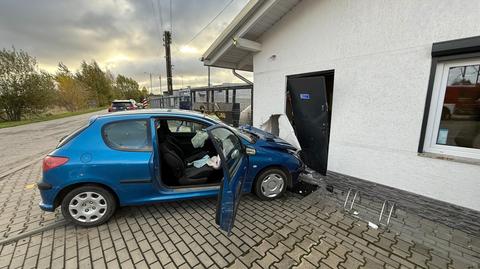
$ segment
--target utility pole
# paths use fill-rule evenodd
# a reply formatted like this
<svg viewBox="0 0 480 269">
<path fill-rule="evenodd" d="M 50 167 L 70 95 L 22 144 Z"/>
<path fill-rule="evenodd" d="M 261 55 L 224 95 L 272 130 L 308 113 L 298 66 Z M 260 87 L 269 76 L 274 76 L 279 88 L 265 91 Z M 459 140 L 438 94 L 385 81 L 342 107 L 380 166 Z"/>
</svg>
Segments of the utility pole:
<svg viewBox="0 0 480 269">
<path fill-rule="evenodd" d="M 171 95 L 173 94 L 172 81 L 172 74 L 171 55 L 170 49 L 171 39 L 171 32 L 169 31 L 164 31 L 164 42 L 165 50 L 166 64 L 167 82 L 167 86 L 168 94 Z"/>
<path fill-rule="evenodd" d="M 159 80 L 160 94 L 163 94 L 162 90 L 162 86 L 161 73 L 159 76 Z"/>
<path fill-rule="evenodd" d="M 208 85 L 209 89 L 211 86 L 211 82 L 210 78 L 211 80 L 210 66 L 207 66 L 208 70 Z"/>
<path fill-rule="evenodd" d="M 150 94 L 154 93 L 153 92 L 153 84 L 152 79 L 152 75 L 150 72 Z"/>
<path fill-rule="evenodd" d="M 207 85 L 209 89 L 211 87 L 210 78 L 210 66 L 207 66 L 207 79 L 208 77 L 207 81 L 208 79 L 207 84 L 209 85 Z M 206 96 L 207 104 L 210 100 L 210 90 L 207 90 L 206 92 Z"/>
</svg>

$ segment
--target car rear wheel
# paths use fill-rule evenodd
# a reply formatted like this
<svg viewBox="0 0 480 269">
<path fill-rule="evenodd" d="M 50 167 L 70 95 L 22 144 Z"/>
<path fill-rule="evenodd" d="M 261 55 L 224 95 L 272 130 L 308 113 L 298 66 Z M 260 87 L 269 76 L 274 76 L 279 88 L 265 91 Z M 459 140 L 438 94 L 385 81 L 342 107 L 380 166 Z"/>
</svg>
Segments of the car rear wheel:
<svg viewBox="0 0 480 269">
<path fill-rule="evenodd" d="M 116 202 L 114 196 L 104 188 L 96 186 L 82 186 L 72 190 L 66 195 L 62 201 L 61 208 L 63 216 L 68 220 L 79 226 L 90 227 L 99 225 L 105 223 L 112 216 L 116 209 Z"/>
<path fill-rule="evenodd" d="M 287 174 L 283 170 L 276 168 L 270 168 L 260 173 L 255 182 L 255 186 L 254 191 L 257 196 L 262 200 L 271 200 L 282 196 L 286 190 L 287 178 Z"/>
</svg>

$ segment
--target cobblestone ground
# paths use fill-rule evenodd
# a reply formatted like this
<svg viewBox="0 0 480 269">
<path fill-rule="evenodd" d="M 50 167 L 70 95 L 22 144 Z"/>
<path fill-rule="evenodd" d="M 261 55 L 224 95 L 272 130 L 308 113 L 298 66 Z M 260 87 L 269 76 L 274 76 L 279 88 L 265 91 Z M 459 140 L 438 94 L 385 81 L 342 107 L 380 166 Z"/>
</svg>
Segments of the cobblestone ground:
<svg viewBox="0 0 480 269">
<path fill-rule="evenodd" d="M 64 218 L 59 212 L 53 213 L 48 213 L 41 210 L 38 206 L 40 196 L 35 184 L 41 177 L 41 162 L 16 172 L 0 179 L 0 240 L 34 229 L 51 224 Z"/>
<path fill-rule="evenodd" d="M 294 194 L 289 194 L 282 198 L 271 202 L 263 202 L 250 195 L 243 196 L 232 235 L 228 237 L 217 229 L 214 221 L 215 199 L 208 199 L 174 202 L 138 207 L 126 207 L 119 210 L 111 221 L 102 226 L 86 229 L 67 224 L 47 229 L 54 224 L 63 221 L 59 213 L 43 213 L 38 208 L 38 191 L 29 185 L 40 177 L 40 166 L 32 166 L 0 180 L 0 206 L 1 218 L 0 229 L 4 238 L 12 238 L 44 226 L 43 231 L 0 246 L 0 268 L 34 267 L 43 268 L 118 268 L 192 268 L 290 268 L 479 268 L 480 258 L 480 238 L 403 212 L 396 212 L 391 229 L 374 229 L 365 222 L 340 209 L 336 198 L 321 190 L 304 197 Z"/>
</svg>

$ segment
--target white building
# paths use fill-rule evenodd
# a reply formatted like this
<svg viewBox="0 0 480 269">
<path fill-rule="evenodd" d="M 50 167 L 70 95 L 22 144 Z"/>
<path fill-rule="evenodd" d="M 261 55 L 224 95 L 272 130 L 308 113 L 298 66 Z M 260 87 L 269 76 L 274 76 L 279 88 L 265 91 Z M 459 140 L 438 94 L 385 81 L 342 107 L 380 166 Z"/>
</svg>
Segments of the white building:
<svg viewBox="0 0 480 269">
<path fill-rule="evenodd" d="M 286 114 L 287 81 L 291 78 L 306 76 L 322 76 L 326 78 L 326 88 L 331 115 L 328 151 L 328 170 L 389 186 L 475 210 L 480 210 L 480 88 L 479 84 L 480 54 L 480 1 L 440 0 L 385 0 L 251 0 L 205 53 L 203 59 L 205 65 L 249 71 L 254 73 L 253 124 L 258 127 L 273 114 Z"/>
</svg>

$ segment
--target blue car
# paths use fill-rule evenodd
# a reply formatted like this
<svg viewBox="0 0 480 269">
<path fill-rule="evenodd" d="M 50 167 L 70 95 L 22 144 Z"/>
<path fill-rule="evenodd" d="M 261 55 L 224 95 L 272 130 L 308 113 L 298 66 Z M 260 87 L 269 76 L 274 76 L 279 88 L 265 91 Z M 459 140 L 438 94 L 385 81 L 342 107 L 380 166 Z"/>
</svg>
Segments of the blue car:
<svg viewBox="0 0 480 269">
<path fill-rule="evenodd" d="M 92 117 L 88 124 L 61 140 L 58 146 L 43 160 L 43 178 L 38 184 L 42 199 L 39 206 L 46 211 L 54 211 L 59 205 L 65 218 L 78 225 L 85 226 L 94 226 L 106 222 L 114 213 L 117 206 L 140 205 L 165 201 L 218 196 L 216 220 L 221 229 L 230 233 L 242 192 L 254 192 L 261 200 L 270 200 L 280 197 L 287 188 L 296 184 L 303 165 L 293 146 L 277 137 L 253 127 L 233 128 L 202 114 L 189 111 L 152 109 L 124 112 Z"/>
</svg>

